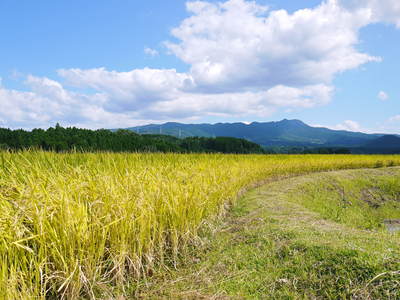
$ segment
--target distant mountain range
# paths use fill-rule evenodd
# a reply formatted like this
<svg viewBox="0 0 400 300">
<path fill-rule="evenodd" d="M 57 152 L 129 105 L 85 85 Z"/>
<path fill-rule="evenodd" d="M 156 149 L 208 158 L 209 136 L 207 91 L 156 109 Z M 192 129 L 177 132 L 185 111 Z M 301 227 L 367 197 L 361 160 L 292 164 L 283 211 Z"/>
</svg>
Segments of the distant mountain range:
<svg viewBox="0 0 400 300">
<path fill-rule="evenodd" d="M 395 135 L 384 135 L 369 142 L 365 144 L 359 149 L 355 149 L 355 151 L 359 151 L 362 153 L 395 153 L 400 154 L 400 137 L 399 137 Z"/>
<path fill-rule="evenodd" d="M 375 134 L 370 134 L 340 130 L 333 130 L 326 128 L 310 126 L 299 120 L 285 120 L 274 122 L 254 122 L 249 124 L 239 123 L 196 124 L 186 124 L 170 122 L 163 124 L 153 124 L 129 128 L 128 129 L 141 134 L 161 134 L 170 135 L 181 138 L 194 136 L 205 137 L 215 137 L 222 136 L 239 138 L 243 138 L 256 143 L 264 147 L 307 147 L 311 148 L 334 147 L 342 147 L 354 149 L 354 152 L 384 152 L 388 149 L 392 152 L 400 151 L 400 137 L 395 135 Z"/>
</svg>

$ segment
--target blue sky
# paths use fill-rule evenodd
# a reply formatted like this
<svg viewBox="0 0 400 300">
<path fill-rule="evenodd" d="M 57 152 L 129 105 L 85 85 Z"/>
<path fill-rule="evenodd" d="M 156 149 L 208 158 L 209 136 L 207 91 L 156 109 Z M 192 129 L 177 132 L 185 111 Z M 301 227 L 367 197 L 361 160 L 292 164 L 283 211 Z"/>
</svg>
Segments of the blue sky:
<svg viewBox="0 0 400 300">
<path fill-rule="evenodd" d="M 400 86 L 398 77 L 400 45 L 400 3 L 396 0 L 360 0 L 294 1 L 262 0 L 254 1 L 238 0 L 193 2 L 180 0 L 169 1 L 159 0 L 138 1 L 124 0 L 53 1 L 3 0 L 0 4 L 0 126 L 15 128 L 49 127 L 60 121 L 61 125 L 94 128 L 128 127 L 141 124 L 174 121 L 197 123 L 203 122 L 268 121 L 286 118 L 302 120 L 309 124 L 341 129 L 371 132 L 400 132 Z"/>
</svg>

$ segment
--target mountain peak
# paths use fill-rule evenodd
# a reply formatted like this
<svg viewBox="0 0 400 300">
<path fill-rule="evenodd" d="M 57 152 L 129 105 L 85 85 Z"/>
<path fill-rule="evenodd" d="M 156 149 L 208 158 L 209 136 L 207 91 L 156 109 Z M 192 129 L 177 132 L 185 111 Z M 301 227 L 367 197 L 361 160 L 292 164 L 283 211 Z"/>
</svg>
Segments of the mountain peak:
<svg viewBox="0 0 400 300">
<path fill-rule="evenodd" d="M 309 126 L 302 121 L 297 119 L 286 119 L 286 118 L 282 120 L 277 122 L 278 123 L 291 125 L 298 126 L 307 126 L 307 127 Z"/>
<path fill-rule="evenodd" d="M 185 124 L 170 122 L 163 125 L 154 125 L 131 128 L 131 130 L 144 134 L 157 134 L 161 133 L 178 137 L 189 137 L 193 136 L 208 137 L 216 137 L 220 136 L 242 138 L 259 144 L 268 147 L 278 146 L 325 147 L 353 147 L 363 145 L 382 135 L 370 135 L 362 133 L 346 132 L 336 131 L 325 128 L 320 128 L 312 127 L 297 119 L 284 119 L 280 121 L 270 122 L 235 123 L 197 124 Z"/>
</svg>

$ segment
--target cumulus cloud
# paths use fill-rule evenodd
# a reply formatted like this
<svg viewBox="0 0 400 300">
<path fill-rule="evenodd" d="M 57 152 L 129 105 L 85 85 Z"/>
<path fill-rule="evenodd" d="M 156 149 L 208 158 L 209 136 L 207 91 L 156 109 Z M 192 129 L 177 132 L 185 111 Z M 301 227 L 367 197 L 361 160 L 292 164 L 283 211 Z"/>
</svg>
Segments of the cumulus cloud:
<svg viewBox="0 0 400 300">
<path fill-rule="evenodd" d="M 77 69 L 59 70 L 58 74 L 65 79 L 71 85 L 77 87 L 93 89 L 107 95 L 108 99 L 104 104 L 105 108 L 111 111 L 116 112 L 130 111 L 144 108 L 151 105 L 155 102 L 162 101 L 166 101 L 175 98 L 180 91 L 191 84 L 191 80 L 190 76 L 184 73 L 179 73 L 172 69 L 136 69 L 129 72 L 124 72 L 108 71 L 102 68 L 85 70 Z"/>
<path fill-rule="evenodd" d="M 238 0 L 231 0 L 224 3 L 212 4 L 198 1 L 187 4 L 187 8 L 193 15 L 182 22 L 180 26 L 172 30 L 172 35 L 179 40 L 175 43 L 167 42 L 167 46 L 171 52 L 191 66 L 191 73 L 197 86 L 204 91 L 231 91 L 239 88 L 263 88 L 277 85 L 298 86 L 325 83 L 330 83 L 335 74 L 354 68 L 371 61 L 376 61 L 380 59 L 358 51 L 355 46 L 358 42 L 358 30 L 368 22 L 368 14 L 361 12 L 354 13 L 343 8 L 334 1 L 325 2 L 313 9 L 303 9 L 290 14 L 284 10 L 267 12 L 267 8 L 248 1 Z"/>
<path fill-rule="evenodd" d="M 347 120 L 341 123 L 342 124 L 337 124 L 337 125 L 330 128 L 337 130 L 342 130 L 358 132 L 363 131 L 360 125 L 360 124 L 355 121 L 351 120 Z"/>
<path fill-rule="evenodd" d="M 106 95 L 95 93 L 89 95 L 76 93 L 66 90 L 59 82 L 46 78 L 33 77 L 29 75 L 25 83 L 31 90 L 27 92 L 8 89 L 0 86 L 0 106 L 1 104 L 0 116 L 1 126 L 6 127 L 19 128 L 47 127 L 60 121 L 64 125 L 76 125 L 94 128 L 104 127 L 104 124 L 122 126 L 132 120 L 133 115 L 111 113 L 102 108 L 102 103 L 106 102 Z"/>
<path fill-rule="evenodd" d="M 54 121 L 59 121 L 78 122 L 80 117 L 84 112 L 84 106 L 90 105 L 87 100 L 90 99 L 84 95 L 75 94 L 64 89 L 61 84 L 53 80 L 46 78 L 40 78 L 29 75 L 25 83 L 30 89 L 30 91 L 24 91 L 10 90 L 0 86 L 0 97 L 1 103 L 0 118 L 9 126 L 14 127 L 19 125 L 23 127 L 26 126 L 42 126 L 47 123 Z M 93 95 L 93 98 L 98 98 L 97 95 Z"/>
<path fill-rule="evenodd" d="M 85 69 L 60 69 L 57 74 L 62 78 L 62 82 L 30 76 L 25 81 L 30 90 L 26 92 L 10 90 L 0 86 L 0 119 L 7 124 L 28 124 L 32 126 L 65 120 L 68 124 L 90 124 L 90 126 L 108 127 L 127 126 L 143 120 L 184 120 L 209 116 L 238 116 L 248 118 L 255 116 L 268 116 L 281 109 L 308 108 L 329 103 L 334 91 L 332 80 L 337 74 L 381 59 L 358 51 L 359 30 L 366 25 L 376 22 L 390 22 L 399 26 L 399 1 L 387 0 L 383 1 L 327 0 L 312 9 L 302 9 L 290 14 L 284 10 L 273 11 L 253 1 L 239 0 L 229 0 L 225 2 L 212 3 L 201 1 L 187 2 L 187 9 L 191 15 L 171 31 L 174 41 L 164 42 L 169 51 L 189 66 L 188 72 L 179 72 L 174 69 L 134 69 L 124 73 L 103 68 Z M 346 121 L 337 128 L 357 130 L 357 124 L 353 121 Z M 144 52 L 149 56 L 159 55 L 156 50 L 145 47 Z M 12 106 L 14 110 L 10 115 L 3 112 Z"/>
<path fill-rule="evenodd" d="M 112 72 L 102 69 L 82 70 L 76 69 L 59 71 L 59 75 L 65 78 L 68 83 L 76 87 L 89 87 L 102 93 L 106 99 L 103 104 L 105 108 L 113 112 L 124 112 L 135 111 L 140 114 L 147 117 L 156 115 L 160 118 L 195 116 L 215 115 L 236 116 L 251 114 L 259 116 L 267 116 L 279 107 L 311 107 L 329 102 L 333 88 L 325 85 L 315 85 L 298 88 L 283 86 L 275 86 L 269 89 L 260 91 L 241 91 L 221 93 L 199 93 L 195 90 L 193 79 L 189 74 L 176 72 L 176 70 L 160 70 L 152 69 L 134 70 L 130 72 Z"/>
<path fill-rule="evenodd" d="M 382 22 L 394 24 L 400 29 L 400 2 L 397 0 L 339 0 L 340 5 L 352 11 L 357 11 L 358 13 L 362 13 L 368 16 L 368 23 L 375 23 Z"/>
<path fill-rule="evenodd" d="M 160 53 L 156 50 L 151 48 L 145 47 L 144 52 L 146 54 L 152 57 L 160 55 L 158 54 Z"/>
<path fill-rule="evenodd" d="M 202 116 L 233 116 L 237 117 L 250 115 L 254 116 L 263 117 L 269 116 L 280 108 L 290 107 L 309 108 L 317 105 L 321 105 L 329 101 L 333 91 L 331 87 L 322 85 L 302 87 L 301 89 L 284 86 L 277 86 L 265 91 L 255 92 L 225 93 L 212 94 L 196 93 L 180 93 L 173 100 L 156 102 L 146 111 L 152 115 L 156 114 L 166 117 L 180 117 L 186 115 L 201 117 Z"/>
<path fill-rule="evenodd" d="M 387 93 L 383 91 L 380 91 L 378 94 L 378 98 L 383 101 L 387 100 L 389 97 Z"/>
<path fill-rule="evenodd" d="M 328 128 L 334 130 L 341 130 L 357 132 L 368 132 L 370 131 L 366 129 L 361 127 L 361 126 L 358 122 L 351 120 L 342 121 L 344 122 L 331 126 L 333 125 L 328 125 L 314 124 L 311 126 L 315 127 L 319 127 Z"/>
</svg>

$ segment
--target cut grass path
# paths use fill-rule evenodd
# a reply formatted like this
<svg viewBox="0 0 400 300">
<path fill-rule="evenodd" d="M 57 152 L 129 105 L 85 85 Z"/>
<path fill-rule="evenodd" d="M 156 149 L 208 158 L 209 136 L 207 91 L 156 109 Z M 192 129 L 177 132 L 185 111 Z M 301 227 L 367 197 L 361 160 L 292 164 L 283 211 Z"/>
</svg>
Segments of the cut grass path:
<svg viewBox="0 0 400 300">
<path fill-rule="evenodd" d="M 363 230 L 329 220 L 293 201 L 294 191 L 301 191 L 300 187 L 322 179 L 363 177 L 375 179 L 384 176 L 400 176 L 400 168 L 339 171 L 314 174 L 276 181 L 250 191 L 238 200 L 225 220 L 217 226 L 211 226 L 205 234 L 201 245 L 194 249 L 190 260 L 184 262 L 177 268 L 156 275 L 149 281 L 140 283 L 137 296 L 145 298 L 184 299 L 400 299 L 400 234 L 390 234 L 382 230 Z"/>
</svg>

